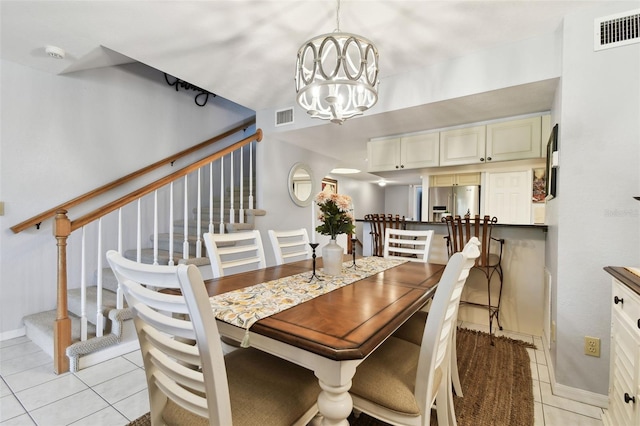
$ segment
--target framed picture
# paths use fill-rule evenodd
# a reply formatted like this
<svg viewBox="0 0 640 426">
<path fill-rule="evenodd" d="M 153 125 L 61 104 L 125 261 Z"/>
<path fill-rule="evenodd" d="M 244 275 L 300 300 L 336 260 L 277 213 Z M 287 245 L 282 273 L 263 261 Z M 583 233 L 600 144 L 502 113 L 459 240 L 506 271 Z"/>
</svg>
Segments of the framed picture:
<svg viewBox="0 0 640 426">
<path fill-rule="evenodd" d="M 557 169 L 555 164 L 553 163 L 554 155 L 557 151 L 558 137 L 558 123 L 553 128 L 551 132 L 547 146 L 547 153 L 545 175 L 546 173 L 545 198 L 546 201 L 550 200 L 556 197 L 556 189 Z"/>
<path fill-rule="evenodd" d="M 326 178 L 326 177 L 322 179 L 321 190 L 324 192 L 325 188 L 329 188 L 329 191 L 333 193 L 338 193 L 338 181 L 334 179 Z"/>
<path fill-rule="evenodd" d="M 532 194 L 532 201 L 535 203 L 542 203 L 545 201 L 546 193 L 546 168 L 534 168 L 533 171 Z"/>
</svg>

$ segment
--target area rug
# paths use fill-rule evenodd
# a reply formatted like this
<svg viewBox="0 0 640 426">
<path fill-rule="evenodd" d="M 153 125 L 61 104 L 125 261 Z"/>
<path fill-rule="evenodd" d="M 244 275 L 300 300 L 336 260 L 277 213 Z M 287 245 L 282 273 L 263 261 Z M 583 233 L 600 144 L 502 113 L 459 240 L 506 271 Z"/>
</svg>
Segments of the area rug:
<svg viewBox="0 0 640 426">
<path fill-rule="evenodd" d="M 494 337 L 492 346 L 489 334 L 459 327 L 457 335 L 458 366 L 464 397 L 453 397 L 458 426 L 508 426 L 512 425 L 525 426 L 534 425 L 534 404 L 530 361 L 526 348 L 536 348 L 532 344 L 504 337 Z M 383 426 L 387 424 L 370 417 L 363 413 L 357 418 L 352 415 L 348 419 L 351 426 Z M 148 413 L 128 424 L 128 426 L 150 426 Z M 437 426 L 436 413 L 432 411 L 431 426 Z"/>
</svg>

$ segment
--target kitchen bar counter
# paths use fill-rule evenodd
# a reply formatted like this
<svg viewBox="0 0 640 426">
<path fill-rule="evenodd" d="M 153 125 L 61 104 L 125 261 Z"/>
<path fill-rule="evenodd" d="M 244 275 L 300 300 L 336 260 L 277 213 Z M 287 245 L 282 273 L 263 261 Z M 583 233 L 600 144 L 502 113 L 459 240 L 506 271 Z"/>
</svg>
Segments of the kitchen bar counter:
<svg viewBox="0 0 640 426">
<path fill-rule="evenodd" d="M 640 295 L 640 276 L 637 275 L 628 270 L 623 267 L 618 267 L 608 266 L 603 269 L 619 281 L 625 285 L 630 289 L 636 293 Z"/>
<path fill-rule="evenodd" d="M 505 275 L 500 314 L 500 322 L 505 329 L 529 334 L 542 335 L 545 287 L 547 282 L 545 278 L 545 243 L 547 231 L 547 225 L 514 225 L 497 223 L 493 232 L 493 237 L 505 239 L 502 263 Z M 444 238 L 447 234 L 446 223 L 430 222 L 406 221 L 407 229 L 417 229 L 434 230 L 429 259 L 433 263 L 447 264 L 448 257 Z M 470 275 L 466 285 L 464 300 L 486 302 L 487 292 L 483 274 L 478 270 Z M 460 308 L 460 320 L 489 325 L 486 309 L 467 306 Z M 362 226 L 363 256 L 372 255 L 372 244 L 370 222 L 358 220 L 358 227 Z"/>
</svg>

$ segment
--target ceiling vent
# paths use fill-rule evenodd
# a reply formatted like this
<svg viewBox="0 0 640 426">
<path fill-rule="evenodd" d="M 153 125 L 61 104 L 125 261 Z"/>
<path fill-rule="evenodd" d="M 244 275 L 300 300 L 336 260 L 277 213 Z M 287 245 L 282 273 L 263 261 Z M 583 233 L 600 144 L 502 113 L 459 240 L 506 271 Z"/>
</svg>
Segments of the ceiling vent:
<svg viewBox="0 0 640 426">
<path fill-rule="evenodd" d="M 595 28 L 594 49 L 596 51 L 640 42 L 640 9 L 618 14 L 594 19 Z"/>
<path fill-rule="evenodd" d="M 290 124 L 292 124 L 294 120 L 293 109 L 293 107 L 290 108 L 277 111 L 276 110 L 275 117 L 275 127 Z"/>
</svg>

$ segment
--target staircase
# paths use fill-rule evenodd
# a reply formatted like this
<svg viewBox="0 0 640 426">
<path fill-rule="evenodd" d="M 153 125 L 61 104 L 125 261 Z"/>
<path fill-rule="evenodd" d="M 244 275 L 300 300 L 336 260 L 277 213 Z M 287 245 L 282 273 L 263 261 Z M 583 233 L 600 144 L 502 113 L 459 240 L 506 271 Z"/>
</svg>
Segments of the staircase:
<svg viewBox="0 0 640 426">
<path fill-rule="evenodd" d="M 67 237 L 74 231 L 81 231 L 81 260 L 71 265 L 81 264 L 81 271 L 72 271 L 81 278 L 69 281 L 71 289 L 67 291 L 66 244 L 62 253 L 63 275 L 66 300 L 62 316 L 60 309 L 37 313 L 24 318 L 26 333 L 29 338 L 54 358 L 54 371 L 61 372 L 56 366 L 61 357 L 68 357 L 68 368 L 74 372 L 86 367 L 137 350 L 139 346 L 133 320 L 133 313 L 118 290 L 118 282 L 103 256 L 107 250 L 116 249 L 129 259 L 150 264 L 169 264 L 188 263 L 197 265 L 206 280 L 213 276 L 202 237 L 204 232 L 237 232 L 254 228 L 255 218 L 265 214 L 263 210 L 248 208 L 253 206 L 254 173 L 252 169 L 252 150 L 243 153 L 242 146 L 262 138 L 259 132 L 251 138 L 246 138 L 235 144 L 241 146 L 233 151 L 230 147 L 199 161 L 73 221 L 66 218 L 66 211 L 56 212 L 56 228 L 54 232 L 60 244 L 58 219 L 66 220 Z M 71 323 L 71 344 L 57 344 L 54 335 L 60 336 L 60 324 L 66 322 L 65 315 Z M 189 212 L 186 228 L 183 217 L 173 218 L 176 212 Z M 249 167 L 244 166 L 248 176 L 241 170 L 245 157 L 249 157 Z M 142 233 L 154 229 L 149 237 L 142 238 Z M 202 176 L 208 176 L 209 182 L 201 184 Z M 214 186 L 214 173 L 219 173 L 216 182 Z M 241 172 L 234 172 L 234 163 Z M 58 290 L 61 288 L 59 269 Z M 68 244 L 78 244 L 76 238 Z M 59 245 L 59 265 L 62 263 Z"/>
<path fill-rule="evenodd" d="M 139 348 L 131 309 L 127 307 L 125 301 L 122 309 L 117 308 L 118 281 L 109 267 L 102 269 L 102 297 L 101 310 L 104 320 L 102 337 L 96 334 L 96 316 L 90 314 L 97 312 L 97 270 L 93 277 L 93 282 L 85 289 L 85 315 L 87 319 L 87 335 L 85 339 L 81 339 L 82 297 L 81 288 L 74 288 L 67 291 L 69 316 L 72 323 L 72 345 L 65 350 L 70 362 L 70 371 L 75 372 L 94 364 L 131 352 Z M 198 240 L 197 236 L 196 209 L 193 209 L 193 216 L 188 222 L 189 257 L 185 259 L 183 252 L 183 239 L 184 219 L 174 221 L 174 232 L 172 256 L 174 264 L 182 263 L 195 264 L 200 270 L 205 280 L 213 277 L 202 239 L 201 256 L 195 257 Z M 30 339 L 53 357 L 53 324 L 56 317 L 56 310 L 49 310 L 24 317 L 26 334 Z M 246 223 L 224 223 L 225 232 L 238 232 L 254 229 L 255 217 L 265 215 L 266 211 L 258 209 L 245 210 Z M 169 233 L 158 234 L 157 263 L 165 265 L 169 263 Z M 153 264 L 155 249 L 145 247 L 141 252 L 141 263 Z M 137 261 L 137 249 L 125 250 L 125 257 Z M 201 221 L 200 228 L 203 233 L 209 231 L 209 222 Z M 200 216 L 209 217 L 208 208 L 202 208 Z M 219 209 L 215 209 L 213 217 L 220 217 Z M 153 244 L 153 235 L 148 241 Z"/>
</svg>

